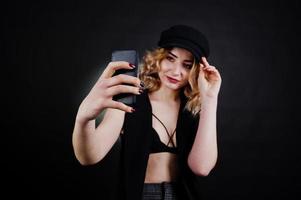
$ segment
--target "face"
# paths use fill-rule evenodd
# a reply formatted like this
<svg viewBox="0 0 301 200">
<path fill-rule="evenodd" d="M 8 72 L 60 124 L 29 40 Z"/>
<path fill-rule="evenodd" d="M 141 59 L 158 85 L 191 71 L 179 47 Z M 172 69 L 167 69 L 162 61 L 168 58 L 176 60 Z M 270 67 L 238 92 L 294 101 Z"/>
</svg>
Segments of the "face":
<svg viewBox="0 0 301 200">
<path fill-rule="evenodd" d="M 161 86 L 163 86 L 173 90 L 178 90 L 185 86 L 188 82 L 188 78 L 190 71 L 191 68 L 193 64 L 193 55 L 187 50 L 182 48 L 178 48 L 176 47 L 168 51 L 167 57 L 162 60 L 161 65 L 161 69 L 159 72 L 159 77 L 161 81 Z"/>
</svg>

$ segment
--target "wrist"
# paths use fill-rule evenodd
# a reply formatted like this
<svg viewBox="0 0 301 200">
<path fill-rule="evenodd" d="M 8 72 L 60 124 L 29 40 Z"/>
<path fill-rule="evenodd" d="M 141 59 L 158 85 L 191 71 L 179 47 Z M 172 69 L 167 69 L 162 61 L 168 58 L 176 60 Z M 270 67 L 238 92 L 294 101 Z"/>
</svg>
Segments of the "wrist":
<svg viewBox="0 0 301 200">
<path fill-rule="evenodd" d="M 206 98 L 201 98 L 201 105 L 217 105 L 218 101 L 218 98 L 216 97 L 204 97 Z"/>
<path fill-rule="evenodd" d="M 217 109 L 217 99 L 213 99 L 209 98 L 211 99 L 205 98 L 207 99 L 204 99 L 201 101 L 200 112 L 208 112 L 206 111 L 215 112 Z"/>
<path fill-rule="evenodd" d="M 75 120 L 76 124 L 77 124 L 81 126 L 83 126 L 89 122 L 90 120 L 86 118 L 78 116 L 77 115 Z"/>
<path fill-rule="evenodd" d="M 85 115 L 83 111 L 82 112 L 80 108 L 77 113 L 75 121 L 77 124 L 82 126 L 85 125 L 90 121 L 92 120 L 90 119 Z"/>
</svg>

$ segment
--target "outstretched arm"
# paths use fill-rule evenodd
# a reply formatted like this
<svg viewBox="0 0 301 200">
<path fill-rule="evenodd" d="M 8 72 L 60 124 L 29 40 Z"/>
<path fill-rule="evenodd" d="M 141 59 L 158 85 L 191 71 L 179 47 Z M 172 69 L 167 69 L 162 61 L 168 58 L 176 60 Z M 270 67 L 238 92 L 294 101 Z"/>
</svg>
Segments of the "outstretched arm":
<svg viewBox="0 0 301 200">
<path fill-rule="evenodd" d="M 121 74 L 112 77 L 115 71 L 121 69 L 133 69 L 133 66 L 124 61 L 113 61 L 115 62 L 110 62 L 89 93 L 81 103 L 77 113 L 72 138 L 72 142 L 75 155 L 79 162 L 83 165 L 91 165 L 96 163 L 105 157 L 116 141 L 121 131 L 124 120 L 125 112 L 133 112 L 132 108 L 120 102 L 114 101 L 112 96 L 123 93 L 131 93 L 136 95 L 140 94 L 140 81 L 138 78 L 123 74 Z M 104 109 L 108 109 L 101 123 L 95 129 L 95 119 Z"/>
</svg>

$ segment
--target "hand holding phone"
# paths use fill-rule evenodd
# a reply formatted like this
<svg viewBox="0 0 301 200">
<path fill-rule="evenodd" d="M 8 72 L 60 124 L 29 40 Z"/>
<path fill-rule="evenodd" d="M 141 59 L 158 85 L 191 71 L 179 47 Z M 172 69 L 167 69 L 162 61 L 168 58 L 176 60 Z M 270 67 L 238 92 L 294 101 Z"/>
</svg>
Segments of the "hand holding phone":
<svg viewBox="0 0 301 200">
<path fill-rule="evenodd" d="M 138 75 L 138 71 L 139 59 L 138 52 L 135 50 L 117 50 L 113 52 L 112 51 L 112 56 L 111 61 L 125 61 L 130 63 L 134 65 L 136 67 L 132 69 L 119 69 L 112 75 L 115 76 L 119 74 L 123 74 L 135 77 L 139 76 Z M 136 101 L 136 95 L 128 93 L 123 93 L 113 96 L 113 100 L 117 100 L 116 101 L 122 102 L 127 105 L 131 105 L 135 103 Z"/>
<path fill-rule="evenodd" d="M 78 110 L 77 117 L 77 121 L 84 122 L 94 119 L 99 116 L 102 111 L 107 108 L 112 108 L 122 110 L 122 111 L 132 113 L 134 110 L 133 105 L 136 99 L 135 95 L 141 94 L 141 82 L 137 76 L 138 68 L 138 56 L 136 52 L 131 51 L 121 52 L 119 51 L 112 54 L 112 60 L 115 60 L 109 63 L 104 70 L 101 75 L 92 88 L 88 94 L 81 103 Z M 129 63 L 136 65 L 136 68 L 133 68 Z M 119 76 L 121 77 L 116 77 L 117 74 L 123 74 Z M 115 77 L 112 77 L 112 75 L 115 71 Z"/>
</svg>

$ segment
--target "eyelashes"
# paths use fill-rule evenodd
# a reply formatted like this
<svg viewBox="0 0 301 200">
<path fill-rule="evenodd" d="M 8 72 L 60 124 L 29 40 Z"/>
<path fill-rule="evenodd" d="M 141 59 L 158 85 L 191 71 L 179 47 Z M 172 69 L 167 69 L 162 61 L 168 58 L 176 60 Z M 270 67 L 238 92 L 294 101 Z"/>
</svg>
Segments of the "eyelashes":
<svg viewBox="0 0 301 200">
<path fill-rule="evenodd" d="M 173 61 L 174 59 L 170 56 L 165 57 L 167 58 L 167 60 Z"/>
<path fill-rule="evenodd" d="M 191 69 L 192 67 L 192 65 L 184 65 L 187 69 Z"/>
<path fill-rule="evenodd" d="M 192 65 L 190 64 L 183 64 L 184 68 L 189 69 L 193 68 L 192 67 Z M 170 56 L 167 56 L 166 59 L 172 62 L 174 61 L 174 58 Z"/>
</svg>

